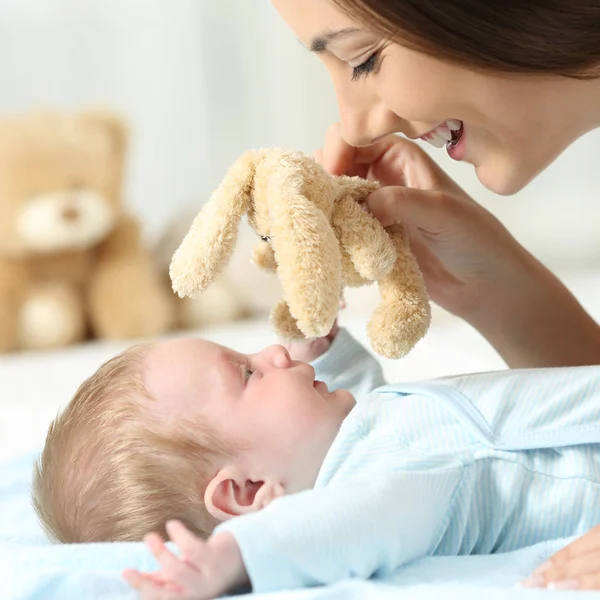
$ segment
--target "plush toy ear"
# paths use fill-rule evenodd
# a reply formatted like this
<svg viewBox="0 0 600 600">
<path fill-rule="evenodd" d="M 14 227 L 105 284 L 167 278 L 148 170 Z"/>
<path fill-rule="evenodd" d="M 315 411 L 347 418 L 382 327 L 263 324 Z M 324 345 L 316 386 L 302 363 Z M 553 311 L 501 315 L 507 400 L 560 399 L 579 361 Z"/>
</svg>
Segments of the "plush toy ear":
<svg viewBox="0 0 600 600">
<path fill-rule="evenodd" d="M 338 240 L 325 214 L 295 186 L 301 182 L 301 177 L 287 177 L 280 180 L 286 182 L 287 189 L 272 187 L 269 196 L 269 212 L 271 220 L 271 241 L 278 267 L 277 271 L 291 315 L 296 319 L 299 330 L 308 338 L 322 337 L 329 333 L 337 316 L 341 286 L 341 255 Z"/>
<path fill-rule="evenodd" d="M 100 136 L 103 141 L 102 146 L 104 149 L 101 161 L 107 149 L 112 157 L 109 168 L 111 183 L 109 193 L 111 197 L 120 197 L 123 184 L 129 133 L 125 120 L 115 113 L 107 109 L 98 108 L 85 110 L 77 114 L 78 123 L 82 123 L 88 133 L 96 136 Z"/>
<path fill-rule="evenodd" d="M 114 151 L 122 158 L 124 157 L 127 149 L 128 135 L 128 128 L 124 119 L 117 114 L 109 110 L 99 109 L 89 109 L 78 113 L 78 117 L 88 128 L 97 130 L 107 137 Z"/>
<path fill-rule="evenodd" d="M 247 212 L 251 204 L 255 166 L 255 152 L 248 152 L 241 156 L 230 169 L 222 182 L 202 208 L 183 241 L 174 254 L 170 267 L 170 275 L 174 291 L 181 297 L 199 295 L 225 267 L 235 247 L 241 217 Z"/>
</svg>

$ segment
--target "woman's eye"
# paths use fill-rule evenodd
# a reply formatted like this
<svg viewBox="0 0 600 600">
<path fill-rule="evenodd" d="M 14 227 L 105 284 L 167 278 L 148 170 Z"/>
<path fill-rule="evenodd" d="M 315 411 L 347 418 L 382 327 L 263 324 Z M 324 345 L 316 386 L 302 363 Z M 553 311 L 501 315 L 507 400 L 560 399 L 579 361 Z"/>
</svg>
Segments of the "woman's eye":
<svg viewBox="0 0 600 600">
<path fill-rule="evenodd" d="M 362 77 L 366 77 L 370 74 L 376 69 L 380 51 L 378 50 L 371 55 L 366 61 L 356 67 L 353 68 L 352 73 L 352 81 L 357 81 Z"/>
</svg>

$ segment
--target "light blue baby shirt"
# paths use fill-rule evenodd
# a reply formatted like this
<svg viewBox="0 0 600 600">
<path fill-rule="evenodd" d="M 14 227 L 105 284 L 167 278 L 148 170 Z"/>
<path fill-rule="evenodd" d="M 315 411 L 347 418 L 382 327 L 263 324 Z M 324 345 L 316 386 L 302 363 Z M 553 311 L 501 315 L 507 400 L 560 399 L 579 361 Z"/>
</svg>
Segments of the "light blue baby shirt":
<svg viewBox="0 0 600 600">
<path fill-rule="evenodd" d="M 347 388 L 354 393 L 358 403 L 343 423 L 323 463 L 314 489 L 277 499 L 264 510 L 227 521 L 216 530 L 231 532 L 239 545 L 255 592 L 333 583 L 346 578 L 385 575 L 412 560 L 427 555 L 480 554 L 513 550 L 545 540 L 581 534 L 600 522 L 600 404 L 600 367 L 586 367 L 504 371 L 444 378 L 426 382 L 385 385 L 380 364 L 343 329 L 328 352 L 313 363 L 319 378 L 332 389 Z"/>
</svg>

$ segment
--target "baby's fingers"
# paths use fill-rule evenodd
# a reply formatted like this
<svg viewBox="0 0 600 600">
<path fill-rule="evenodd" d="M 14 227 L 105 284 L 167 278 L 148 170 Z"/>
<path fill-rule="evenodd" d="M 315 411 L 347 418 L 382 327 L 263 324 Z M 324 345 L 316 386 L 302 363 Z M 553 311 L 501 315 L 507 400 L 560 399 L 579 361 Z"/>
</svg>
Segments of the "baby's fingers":
<svg viewBox="0 0 600 600">
<path fill-rule="evenodd" d="M 157 534 L 150 534 L 146 536 L 145 541 L 148 547 L 159 564 L 161 569 L 161 575 L 168 581 L 180 586 L 182 591 L 194 590 L 202 588 L 204 584 L 202 573 L 200 570 L 202 559 L 200 552 L 204 546 L 203 542 L 199 544 L 200 548 L 194 551 L 191 539 L 187 539 L 186 534 L 193 537 L 182 525 L 183 531 L 178 531 L 176 526 L 176 537 L 183 542 L 188 552 L 193 552 L 193 556 L 189 557 L 177 557 L 166 547 L 162 539 Z M 199 540 L 195 540 L 197 544 Z"/>
<path fill-rule="evenodd" d="M 159 574 L 153 573 L 142 573 L 136 570 L 128 569 L 123 572 L 123 577 L 130 586 L 140 592 L 140 597 L 144 600 L 182 600 L 186 597 L 182 594 L 183 590 L 177 585 L 164 581 Z"/>
<path fill-rule="evenodd" d="M 187 600 L 191 598 L 177 586 L 171 583 L 159 584 L 149 579 L 144 579 L 139 588 L 140 596 L 141 600 Z"/>
<path fill-rule="evenodd" d="M 136 570 L 128 569 L 122 572 L 123 577 L 128 584 L 134 589 L 139 590 L 141 586 L 143 579 L 143 574 Z"/>
<path fill-rule="evenodd" d="M 171 540 L 177 545 L 180 550 L 182 555 L 182 559 L 195 565 L 200 567 L 205 557 L 204 551 L 206 546 L 205 542 L 197 537 L 192 533 L 179 521 L 173 520 L 166 523 L 166 529 Z"/>
<path fill-rule="evenodd" d="M 165 580 L 181 586 L 181 588 L 187 589 L 195 587 L 198 583 L 199 572 L 193 565 L 173 554 L 166 546 L 161 538 L 157 534 L 151 533 L 146 536 L 144 541 L 159 564 L 161 569 L 161 575 Z"/>
</svg>

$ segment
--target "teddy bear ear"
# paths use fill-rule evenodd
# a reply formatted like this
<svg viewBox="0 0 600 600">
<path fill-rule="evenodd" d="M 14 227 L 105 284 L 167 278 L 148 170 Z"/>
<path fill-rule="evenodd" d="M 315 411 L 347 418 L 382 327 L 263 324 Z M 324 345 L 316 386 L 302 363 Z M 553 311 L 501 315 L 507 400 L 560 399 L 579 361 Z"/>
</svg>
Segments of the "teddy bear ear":
<svg viewBox="0 0 600 600">
<path fill-rule="evenodd" d="M 329 334 L 338 313 L 340 292 L 342 284 L 341 267 L 341 253 L 337 237 L 324 212 L 294 186 L 303 177 L 286 177 L 289 189 L 278 189 L 269 195 L 269 212 L 271 220 L 272 245 L 278 267 L 277 271 L 291 315 L 296 319 L 298 328 L 308 338 L 320 337 Z"/>
<path fill-rule="evenodd" d="M 127 148 L 127 143 L 129 135 L 128 128 L 124 119 L 116 113 L 106 109 L 90 109 L 85 111 L 80 112 L 77 116 L 79 120 L 83 125 L 91 130 L 102 134 L 106 136 L 115 154 L 124 159 Z"/>
<path fill-rule="evenodd" d="M 252 150 L 243 155 L 234 163 L 221 183 L 196 217 L 188 233 L 173 256 L 169 270 L 173 289 L 180 297 L 195 297 L 210 285 L 227 264 L 236 246 L 239 224 L 243 215 L 247 213 L 251 205 L 253 193 L 253 185 L 257 158 Z"/>
</svg>

